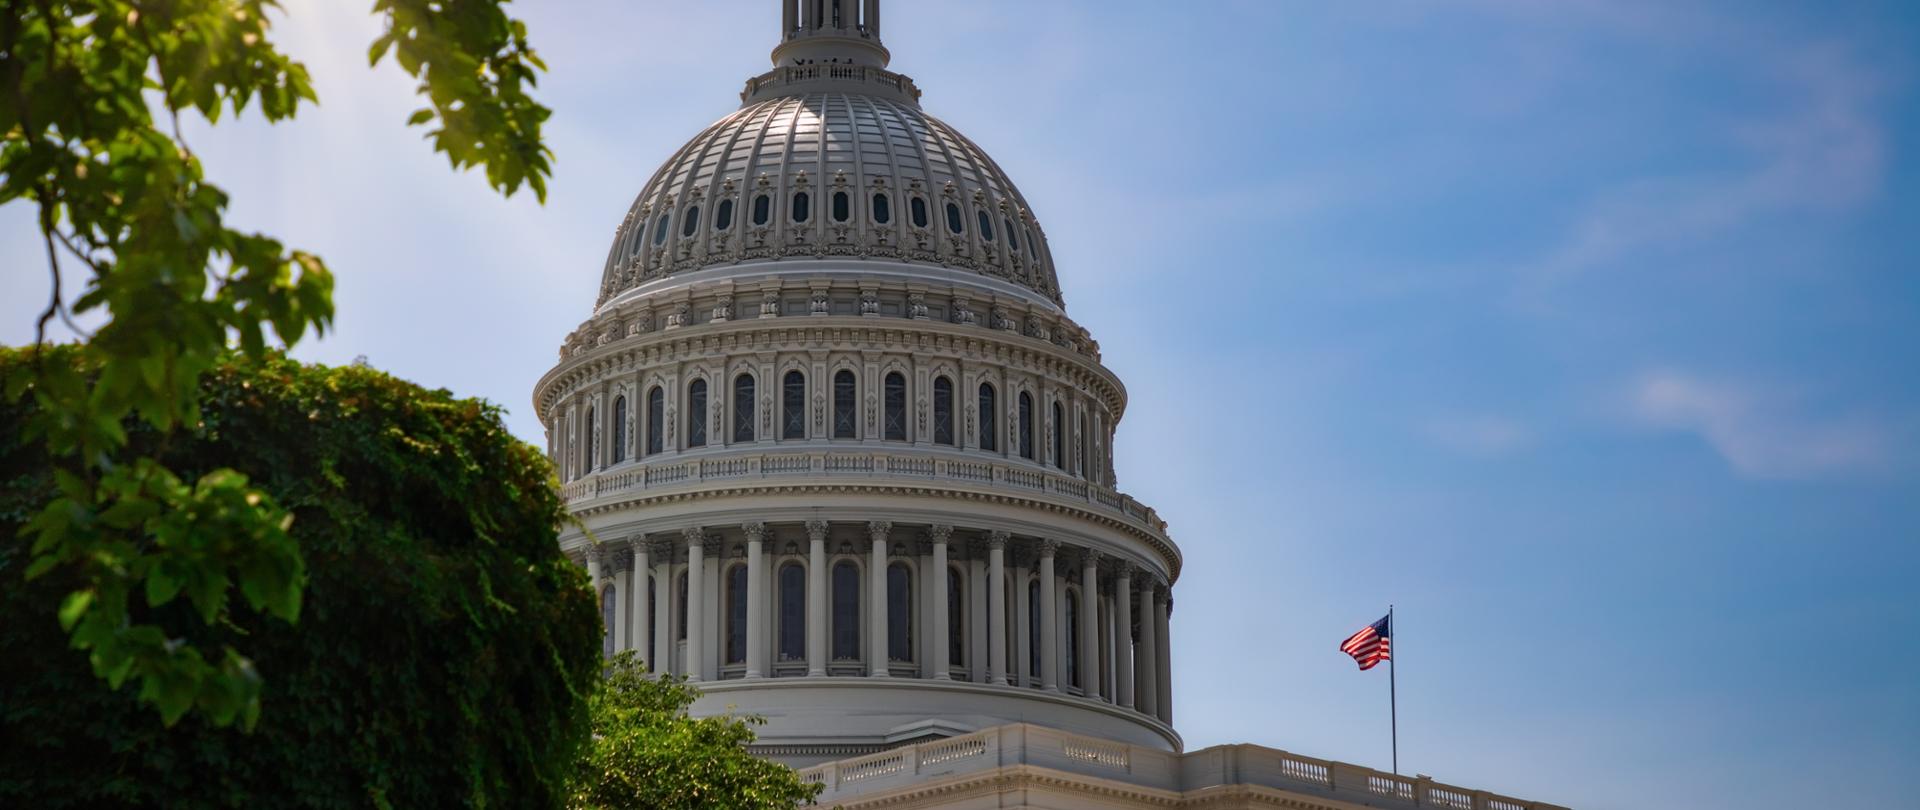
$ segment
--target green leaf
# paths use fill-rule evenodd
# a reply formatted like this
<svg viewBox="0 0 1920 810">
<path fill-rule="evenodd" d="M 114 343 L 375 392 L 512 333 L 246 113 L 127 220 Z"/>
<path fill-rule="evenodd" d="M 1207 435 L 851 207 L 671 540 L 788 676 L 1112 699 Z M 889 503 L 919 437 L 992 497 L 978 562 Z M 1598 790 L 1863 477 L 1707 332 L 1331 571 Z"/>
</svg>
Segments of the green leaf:
<svg viewBox="0 0 1920 810">
<path fill-rule="evenodd" d="M 63 600 L 58 612 L 59 621 L 63 630 L 71 632 L 76 624 L 94 602 L 96 594 L 90 590 L 70 592 Z"/>
</svg>

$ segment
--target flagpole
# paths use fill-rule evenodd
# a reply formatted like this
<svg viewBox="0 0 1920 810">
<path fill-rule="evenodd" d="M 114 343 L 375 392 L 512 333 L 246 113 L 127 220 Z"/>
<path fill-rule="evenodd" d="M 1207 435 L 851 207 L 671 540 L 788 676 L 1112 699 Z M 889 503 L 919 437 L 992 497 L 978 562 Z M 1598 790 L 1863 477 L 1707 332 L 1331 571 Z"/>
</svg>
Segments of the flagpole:
<svg viewBox="0 0 1920 810">
<path fill-rule="evenodd" d="M 1398 635 L 1393 621 L 1394 609 L 1390 603 L 1388 620 L 1389 644 L 1390 690 L 1390 711 L 1392 735 L 1392 757 L 1394 774 L 1398 776 L 1397 755 L 1397 686 L 1395 682 L 1395 661 L 1398 656 L 1397 644 L 1393 643 L 1394 637 Z"/>
</svg>

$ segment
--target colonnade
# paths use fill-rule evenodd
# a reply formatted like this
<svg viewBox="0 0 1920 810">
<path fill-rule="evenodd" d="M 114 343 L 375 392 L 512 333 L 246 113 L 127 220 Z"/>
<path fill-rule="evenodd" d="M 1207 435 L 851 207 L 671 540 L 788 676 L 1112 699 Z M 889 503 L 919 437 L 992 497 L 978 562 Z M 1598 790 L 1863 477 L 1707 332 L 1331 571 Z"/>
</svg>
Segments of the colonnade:
<svg viewBox="0 0 1920 810">
<path fill-rule="evenodd" d="M 1000 531 L 957 529 L 952 526 L 816 520 L 800 523 L 687 528 L 672 537 L 644 536 L 588 549 L 586 561 L 597 592 L 612 610 L 611 649 L 634 649 L 656 669 L 700 681 L 802 677 L 916 678 L 1030 688 L 1128 707 L 1171 724 L 1169 637 L 1170 587 L 1157 573 L 1096 549 Z"/>
</svg>

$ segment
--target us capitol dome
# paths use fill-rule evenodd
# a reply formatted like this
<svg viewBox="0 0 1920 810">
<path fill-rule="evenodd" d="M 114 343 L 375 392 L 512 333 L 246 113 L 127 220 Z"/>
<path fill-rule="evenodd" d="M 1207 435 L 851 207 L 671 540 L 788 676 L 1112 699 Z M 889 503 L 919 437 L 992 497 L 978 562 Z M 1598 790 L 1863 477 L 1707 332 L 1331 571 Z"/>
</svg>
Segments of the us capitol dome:
<svg viewBox="0 0 1920 810">
<path fill-rule="evenodd" d="M 1096 771 L 1182 761 L 1171 698 L 1169 618 L 1183 557 L 1155 511 L 1116 488 L 1112 450 L 1128 396 L 1091 335 L 1068 315 L 1040 215 L 984 149 L 922 109 L 920 88 L 889 66 L 878 0 L 779 0 L 781 34 L 770 71 L 747 80 L 740 108 L 699 132 L 659 167 L 617 225 L 591 316 L 563 341 L 558 364 L 538 382 L 533 397 L 574 518 L 561 532 L 562 548 L 587 565 L 603 604 L 606 653 L 634 649 L 657 671 L 683 675 L 704 691 L 693 712 L 761 715 L 755 752 L 801 768 L 843 799 L 861 778 L 874 787 L 917 778 L 925 765 L 1005 764 L 1009 736 Z"/>
</svg>

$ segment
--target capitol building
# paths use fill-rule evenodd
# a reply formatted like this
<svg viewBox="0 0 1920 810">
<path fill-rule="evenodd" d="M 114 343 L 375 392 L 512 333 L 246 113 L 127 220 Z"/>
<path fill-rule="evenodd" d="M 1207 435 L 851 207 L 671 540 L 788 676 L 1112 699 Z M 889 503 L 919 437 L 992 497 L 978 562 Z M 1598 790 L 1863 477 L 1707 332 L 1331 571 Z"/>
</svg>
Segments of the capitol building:
<svg viewBox="0 0 1920 810">
<path fill-rule="evenodd" d="M 704 691 L 693 712 L 763 716 L 755 751 L 825 786 L 819 803 L 837 807 L 1196 807 L 1547 809 L 1553 806 L 1248 744 L 1188 750 L 1177 730 L 1170 660 L 1176 587 L 1187 561 L 1155 510 L 1119 490 L 1112 455 L 1128 392 L 1103 362 L 1099 341 L 1068 314 L 1041 214 L 983 148 L 922 109 L 922 90 L 889 67 L 880 0 L 776 0 L 766 17 L 774 69 L 747 80 L 740 109 L 703 129 L 661 165 L 618 224 L 589 318 L 570 334 L 532 395 L 575 522 L 560 530 L 564 551 L 585 564 L 602 599 L 606 651 L 635 650 L 657 671 L 683 675 Z"/>
</svg>

